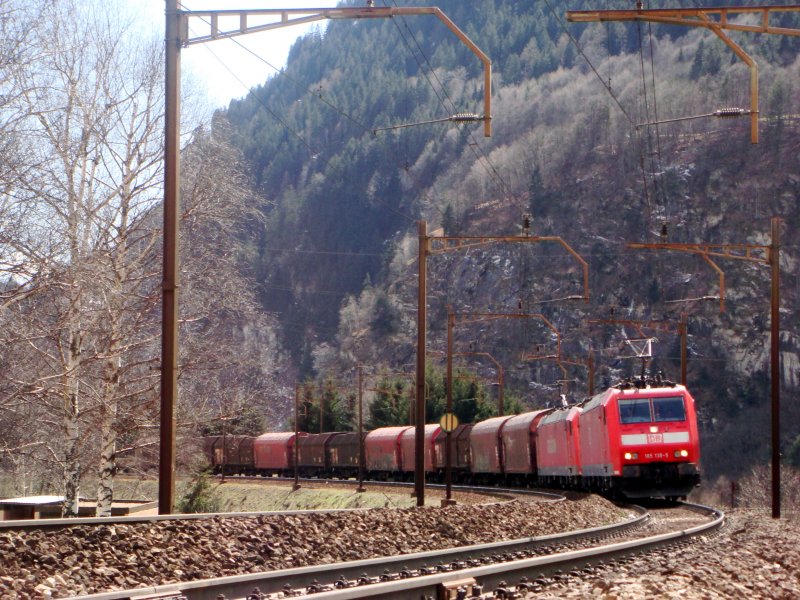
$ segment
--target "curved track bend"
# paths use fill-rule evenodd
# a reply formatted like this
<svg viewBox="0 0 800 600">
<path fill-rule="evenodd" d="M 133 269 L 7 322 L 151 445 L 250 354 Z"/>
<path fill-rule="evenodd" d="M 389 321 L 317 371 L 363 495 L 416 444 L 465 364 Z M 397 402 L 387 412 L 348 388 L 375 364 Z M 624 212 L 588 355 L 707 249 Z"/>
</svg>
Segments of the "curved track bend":
<svg viewBox="0 0 800 600">
<path fill-rule="evenodd" d="M 652 513 L 640 507 L 631 507 L 637 515 L 618 524 L 562 534 L 382 558 L 228 577 L 77 597 L 86 600 L 116 600 L 121 598 L 211 600 L 246 598 L 250 600 L 266 600 L 312 595 L 317 599 L 386 598 L 408 599 L 413 598 L 522 598 L 529 592 L 535 592 L 568 572 L 577 577 L 597 564 L 617 560 L 667 545 L 684 543 L 696 536 L 709 534 L 721 526 L 725 516 L 720 511 L 696 505 L 683 504 L 671 511 L 691 511 L 692 518 L 683 513 L 677 518 L 662 518 L 659 533 L 641 531 L 653 527 Z M 505 582 L 518 582 L 509 586 Z"/>
</svg>

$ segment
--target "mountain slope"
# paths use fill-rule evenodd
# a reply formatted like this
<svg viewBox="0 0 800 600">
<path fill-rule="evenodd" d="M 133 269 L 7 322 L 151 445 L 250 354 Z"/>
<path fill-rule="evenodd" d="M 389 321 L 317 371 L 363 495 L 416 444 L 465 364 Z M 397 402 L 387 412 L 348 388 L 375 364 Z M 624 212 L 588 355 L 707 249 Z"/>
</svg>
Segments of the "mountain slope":
<svg viewBox="0 0 800 600">
<path fill-rule="evenodd" d="M 583 293 L 581 265 L 558 244 L 499 245 L 430 259 L 430 348 L 442 348 L 446 303 L 460 310 L 509 312 L 522 307 L 547 319 L 560 332 L 563 356 L 583 357 L 593 349 L 600 365 L 598 384 L 638 367 L 635 361 L 619 360 L 631 328 L 591 325 L 586 321 L 606 318 L 678 320 L 686 312 L 690 334 L 689 382 L 700 399 L 709 437 L 708 460 L 717 469 L 730 449 L 728 433 L 765 416 L 768 333 L 768 271 L 758 264 L 720 263 L 726 274 L 727 312 L 719 313 L 717 302 L 683 300 L 719 295 L 717 273 L 698 256 L 627 250 L 626 242 L 657 242 L 664 225 L 670 242 L 767 244 L 770 217 L 784 218 L 784 387 L 796 391 L 798 374 L 796 243 L 800 181 L 797 140 L 799 107 L 797 41 L 776 36 L 736 37 L 760 61 L 762 143 L 753 146 L 745 120 L 700 119 L 653 127 L 635 127 L 644 122 L 705 114 L 725 106 L 748 106 L 748 70 L 709 32 L 626 24 L 566 26 L 580 46 L 573 45 L 547 3 L 449 1 L 438 4 L 494 61 L 493 138 L 483 138 L 480 127 L 439 124 L 376 132 L 372 129 L 442 118 L 459 111 L 482 112 L 480 64 L 436 19 L 424 17 L 358 22 L 337 21 L 294 45 L 286 71 L 228 109 L 271 223 L 259 245 L 264 307 L 277 313 L 300 373 L 344 370 L 356 361 L 397 366 L 413 361 L 416 300 L 416 221 L 421 218 L 453 235 L 519 234 L 522 214 L 533 214 L 533 236 L 558 236 L 589 263 L 591 303 L 551 301 Z M 489 324 L 458 333 L 457 343 L 494 353 L 509 369 L 508 386 L 526 395 L 565 377 L 555 364 L 518 359 L 538 344 L 550 353 L 554 335 L 539 319 L 523 323 Z M 677 378 L 676 337 L 659 333 L 654 364 Z M 571 394 L 586 393 L 585 372 L 570 367 Z M 591 8 L 592 2 L 572 2 L 571 9 Z M 765 442 L 756 441 L 754 452 L 765 456 Z M 797 26 L 792 15 L 780 24 Z"/>
</svg>

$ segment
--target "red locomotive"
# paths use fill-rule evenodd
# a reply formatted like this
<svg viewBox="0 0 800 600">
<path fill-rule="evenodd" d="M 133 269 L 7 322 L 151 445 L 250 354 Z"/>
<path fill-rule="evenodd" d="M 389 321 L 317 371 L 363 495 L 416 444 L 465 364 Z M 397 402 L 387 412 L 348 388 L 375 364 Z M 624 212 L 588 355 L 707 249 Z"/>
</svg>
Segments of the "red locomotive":
<svg viewBox="0 0 800 600">
<path fill-rule="evenodd" d="M 608 389 L 584 404 L 579 418 L 580 440 L 580 468 L 584 485 L 590 489 L 613 492 L 629 498 L 660 496 L 671 498 L 684 496 L 699 483 L 699 440 L 694 399 L 683 385 L 669 385 L 661 383 L 653 386 L 629 384 Z"/>
<path fill-rule="evenodd" d="M 538 425 L 536 442 L 537 450 L 538 476 L 539 484 L 547 487 L 570 488 L 578 488 L 583 484 L 580 478 L 581 472 L 581 453 L 579 427 L 579 417 L 582 411 L 577 405 L 552 412 L 543 417 Z"/>
</svg>

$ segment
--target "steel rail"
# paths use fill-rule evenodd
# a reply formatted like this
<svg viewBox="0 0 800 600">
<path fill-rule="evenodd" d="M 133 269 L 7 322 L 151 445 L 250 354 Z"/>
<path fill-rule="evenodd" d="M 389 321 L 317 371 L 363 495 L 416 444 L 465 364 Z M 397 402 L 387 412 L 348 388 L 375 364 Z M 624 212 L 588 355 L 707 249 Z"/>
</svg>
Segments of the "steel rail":
<svg viewBox="0 0 800 600">
<path fill-rule="evenodd" d="M 714 532 L 723 525 L 725 516 L 720 510 L 698 505 L 682 504 L 687 508 L 711 514 L 714 518 L 710 522 L 687 529 L 630 541 L 516 561 L 461 570 L 456 573 L 445 573 L 376 584 L 372 586 L 345 589 L 314 594 L 314 598 L 321 600 L 347 600 L 363 598 L 378 598 L 386 600 L 401 600 L 407 598 L 443 597 L 443 590 L 454 590 L 461 586 L 468 595 L 473 584 L 479 590 L 509 589 L 507 581 L 520 581 L 519 585 L 511 587 L 515 595 L 507 597 L 517 597 L 518 592 L 531 590 L 531 578 L 540 580 L 552 575 L 578 571 L 602 562 L 618 559 L 687 541 L 693 537 Z M 479 595 L 475 597 L 506 597 L 495 594 Z"/>
<path fill-rule="evenodd" d="M 364 508 L 342 508 L 338 509 L 262 511 L 242 511 L 218 513 L 204 513 L 157 515 L 133 515 L 105 517 L 58 518 L 30 519 L 0 521 L 0 531 L 7 529 L 20 529 L 31 530 L 61 528 L 85 525 L 104 525 L 146 523 L 181 520 L 201 520 L 219 517 L 255 517 L 265 515 L 290 515 L 321 514 L 368 510 Z M 513 496 L 526 495 L 540 497 L 546 502 L 560 502 L 566 499 L 563 495 L 539 490 L 468 486 L 454 486 L 453 490 L 497 497 L 506 501 L 513 500 Z M 259 481 L 277 481 L 291 483 L 294 478 L 266 478 L 255 476 L 245 476 L 227 475 L 227 479 Z M 332 480 L 308 478 L 300 478 L 300 481 L 308 484 L 328 482 L 337 485 L 358 485 L 358 480 Z M 405 482 L 378 482 L 367 480 L 370 485 L 385 487 L 410 488 L 413 484 Z M 428 484 L 433 489 L 444 489 L 444 484 Z"/>
<path fill-rule="evenodd" d="M 181 595 L 189 600 L 216 600 L 222 595 L 226 598 L 245 598 L 252 594 L 256 588 L 267 597 L 289 589 L 307 589 L 322 586 L 334 589 L 337 583 L 360 580 L 378 582 L 383 578 L 396 580 L 315 594 L 316 597 L 347 598 L 383 597 L 384 592 L 396 595 L 387 597 L 408 598 L 409 590 L 420 584 L 438 586 L 443 582 L 461 578 L 476 570 L 481 573 L 500 566 L 475 566 L 520 557 L 519 553 L 541 551 L 551 552 L 557 546 L 582 540 L 618 536 L 649 521 L 651 515 L 642 507 L 631 507 L 638 515 L 615 524 L 563 533 L 499 542 L 342 563 L 232 576 L 127 590 L 114 591 L 74 597 L 68 600 L 118 600 L 132 598 L 143 599 L 161 597 L 166 594 Z M 442 571 L 436 575 L 411 576 Z M 327 596 L 340 593 L 351 594 L 340 596 Z"/>
</svg>

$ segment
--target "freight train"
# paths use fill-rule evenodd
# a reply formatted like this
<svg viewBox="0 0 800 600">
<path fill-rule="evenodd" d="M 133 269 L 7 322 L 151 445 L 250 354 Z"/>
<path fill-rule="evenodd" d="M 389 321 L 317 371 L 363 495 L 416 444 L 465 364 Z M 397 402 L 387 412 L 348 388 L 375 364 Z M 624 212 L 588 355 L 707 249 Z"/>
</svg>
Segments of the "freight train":
<svg viewBox="0 0 800 600">
<path fill-rule="evenodd" d="M 462 484 L 528 486 L 591 491 L 622 498 L 664 497 L 670 499 L 684 498 L 700 482 L 698 430 L 694 399 L 685 387 L 659 378 L 624 381 L 581 403 L 559 409 L 538 410 L 516 415 L 495 417 L 475 424 L 461 424 L 450 434 L 452 481 Z M 363 475 L 370 480 L 412 480 L 415 467 L 415 427 L 383 427 L 360 435 L 352 432 L 304 433 L 265 433 L 259 436 L 220 436 L 203 438 L 204 451 L 211 466 L 216 473 L 274 476 L 294 476 L 297 455 L 297 473 L 303 477 L 348 478 L 359 476 L 360 443 L 363 443 Z M 438 424 L 424 426 L 424 467 L 428 481 L 444 480 L 446 435 Z"/>
</svg>

